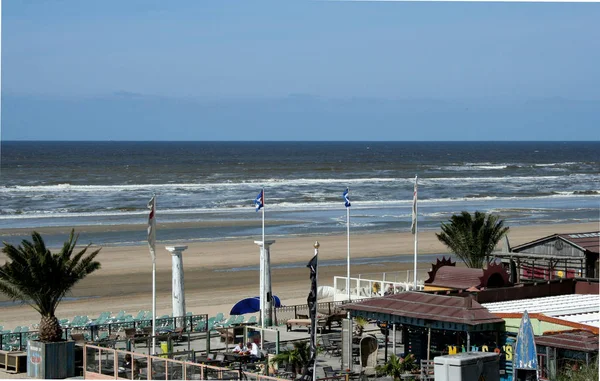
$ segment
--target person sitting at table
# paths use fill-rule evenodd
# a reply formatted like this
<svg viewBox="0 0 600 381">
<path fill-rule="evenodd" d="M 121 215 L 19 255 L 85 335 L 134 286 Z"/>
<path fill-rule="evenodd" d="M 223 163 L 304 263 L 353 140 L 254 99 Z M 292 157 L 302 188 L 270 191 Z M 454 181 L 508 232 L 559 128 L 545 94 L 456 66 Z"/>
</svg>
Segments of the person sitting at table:
<svg viewBox="0 0 600 381">
<path fill-rule="evenodd" d="M 126 354 L 124 358 L 124 362 L 123 367 L 131 369 L 132 365 L 132 358 L 130 354 Z"/>
<path fill-rule="evenodd" d="M 233 350 L 234 353 L 242 353 L 246 352 L 247 348 L 244 346 L 243 342 L 239 342 L 235 347 Z"/>
<path fill-rule="evenodd" d="M 257 344 L 251 341 L 251 342 L 248 343 L 248 347 L 251 361 L 254 362 L 260 360 L 261 356 L 261 352 L 259 351 L 258 346 Z"/>
<path fill-rule="evenodd" d="M 127 371 L 133 370 L 133 373 L 135 377 L 140 371 L 139 365 L 138 364 L 137 359 L 132 359 L 132 357 L 130 354 L 126 354 L 124 360 L 123 368 Z"/>
</svg>

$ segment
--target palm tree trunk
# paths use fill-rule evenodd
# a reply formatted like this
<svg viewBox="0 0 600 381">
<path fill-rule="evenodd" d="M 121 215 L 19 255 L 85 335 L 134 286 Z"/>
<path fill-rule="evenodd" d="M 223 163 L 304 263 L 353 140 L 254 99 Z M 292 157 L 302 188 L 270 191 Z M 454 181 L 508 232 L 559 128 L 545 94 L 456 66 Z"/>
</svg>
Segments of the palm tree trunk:
<svg viewBox="0 0 600 381">
<path fill-rule="evenodd" d="M 53 342 L 62 341 L 62 329 L 58 320 L 55 316 L 42 316 L 39 329 L 40 333 L 39 340 L 43 342 Z"/>
</svg>

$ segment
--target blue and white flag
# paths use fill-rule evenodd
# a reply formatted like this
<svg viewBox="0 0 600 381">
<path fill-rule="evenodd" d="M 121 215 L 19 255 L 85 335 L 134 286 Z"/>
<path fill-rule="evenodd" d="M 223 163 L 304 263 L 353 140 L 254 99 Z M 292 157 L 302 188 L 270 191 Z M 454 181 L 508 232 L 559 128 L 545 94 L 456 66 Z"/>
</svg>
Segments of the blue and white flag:
<svg viewBox="0 0 600 381">
<path fill-rule="evenodd" d="M 417 178 L 415 175 L 414 192 L 413 196 L 412 215 L 411 232 L 412 234 L 416 234 L 417 224 L 417 207 L 418 189 Z"/>
<path fill-rule="evenodd" d="M 349 190 L 348 188 L 344 191 L 343 196 L 343 197 L 345 201 L 345 207 L 350 207 L 351 205 L 349 197 Z"/>
<path fill-rule="evenodd" d="M 264 208 L 264 189 L 260 191 L 260 192 L 254 201 L 257 213 L 263 206 Z"/>
</svg>

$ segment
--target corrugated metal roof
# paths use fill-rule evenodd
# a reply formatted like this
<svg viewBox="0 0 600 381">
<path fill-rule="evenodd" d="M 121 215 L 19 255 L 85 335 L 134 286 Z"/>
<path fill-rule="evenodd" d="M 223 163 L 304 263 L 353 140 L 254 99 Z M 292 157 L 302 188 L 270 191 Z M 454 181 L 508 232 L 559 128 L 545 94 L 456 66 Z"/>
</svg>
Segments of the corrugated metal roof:
<svg viewBox="0 0 600 381">
<path fill-rule="evenodd" d="M 472 287 L 477 287 L 481 286 L 481 279 L 484 273 L 482 269 L 465 268 L 461 267 L 447 266 L 443 266 L 438 269 L 432 282 L 424 284 L 433 286 L 460 289 L 466 289 Z"/>
<path fill-rule="evenodd" d="M 598 340 L 599 336 L 596 334 L 586 331 L 577 331 L 573 332 L 565 332 L 540 336 L 536 336 L 535 339 L 536 344 L 546 346 L 584 352 L 598 352 L 599 348 Z"/>
<path fill-rule="evenodd" d="M 351 310 L 371 312 L 396 316 L 447 322 L 471 325 L 477 325 L 491 323 L 502 323 L 503 319 L 496 317 L 478 303 L 469 297 L 461 297 L 437 295 L 411 291 L 379 298 L 370 299 L 350 304 L 344 305 L 343 308 Z"/>
<path fill-rule="evenodd" d="M 586 250 L 595 253 L 600 253 L 600 232 L 596 231 L 597 232 L 571 233 L 560 233 L 545 237 L 513 247 L 511 251 L 518 252 L 527 248 L 541 244 L 547 241 L 551 241 L 559 238 L 570 244 L 579 248 L 584 251 Z"/>
<path fill-rule="evenodd" d="M 565 240 L 570 242 L 573 244 L 591 252 L 598 253 L 600 252 L 600 232 L 592 232 L 588 233 L 584 233 L 562 234 L 558 234 L 558 236 Z"/>
<path fill-rule="evenodd" d="M 536 298 L 514 300 L 491 303 L 484 303 L 481 305 L 493 313 L 501 313 L 522 312 L 526 310 L 530 313 L 539 313 L 564 320 L 588 325 L 598 327 L 600 326 L 600 295 L 596 294 L 570 294 L 564 295 Z"/>
</svg>

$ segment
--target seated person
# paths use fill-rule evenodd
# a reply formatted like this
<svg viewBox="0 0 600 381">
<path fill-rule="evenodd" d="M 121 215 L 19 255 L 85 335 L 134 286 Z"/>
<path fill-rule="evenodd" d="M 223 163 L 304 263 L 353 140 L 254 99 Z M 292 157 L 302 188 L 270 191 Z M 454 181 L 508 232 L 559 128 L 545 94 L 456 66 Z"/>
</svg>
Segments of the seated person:
<svg viewBox="0 0 600 381">
<path fill-rule="evenodd" d="M 253 342 L 249 342 L 248 345 L 249 352 L 251 360 L 253 361 L 257 361 L 261 359 L 262 355 L 262 353 L 260 352 L 257 344 Z"/>
<path fill-rule="evenodd" d="M 247 349 L 244 345 L 243 342 L 239 342 L 235 347 L 233 350 L 234 353 L 243 353 L 247 351 Z"/>
<path fill-rule="evenodd" d="M 123 367 L 126 368 L 131 369 L 132 365 L 132 358 L 130 354 L 126 354 L 124 358 L 124 362 Z"/>
</svg>

